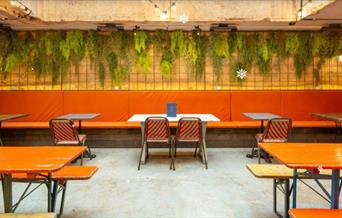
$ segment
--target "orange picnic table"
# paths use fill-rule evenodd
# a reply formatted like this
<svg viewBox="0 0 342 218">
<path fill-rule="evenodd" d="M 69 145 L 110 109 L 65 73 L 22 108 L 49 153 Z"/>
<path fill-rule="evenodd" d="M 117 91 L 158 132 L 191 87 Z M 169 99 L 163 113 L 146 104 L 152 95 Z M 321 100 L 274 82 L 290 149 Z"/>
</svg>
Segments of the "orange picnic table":
<svg viewBox="0 0 342 218">
<path fill-rule="evenodd" d="M 293 169 L 293 208 L 296 208 L 297 177 L 297 169 L 306 169 L 311 170 L 328 169 L 332 170 L 331 182 L 330 203 L 332 209 L 337 209 L 339 206 L 339 196 L 340 192 L 339 188 L 340 184 L 340 171 L 342 168 L 342 143 L 259 143 L 260 147 L 283 163 L 288 167 Z"/>
<path fill-rule="evenodd" d="M 47 174 L 48 198 L 48 211 L 51 212 L 52 210 L 51 187 L 52 186 L 51 173 L 59 170 L 68 164 L 79 156 L 85 151 L 85 147 L 81 146 L 46 146 L 24 147 L 9 147 L 0 147 L 0 173 L 2 178 L 4 207 L 6 213 L 12 212 L 13 201 L 12 200 L 12 173 L 25 173 L 29 175 L 40 174 L 44 173 Z"/>
</svg>

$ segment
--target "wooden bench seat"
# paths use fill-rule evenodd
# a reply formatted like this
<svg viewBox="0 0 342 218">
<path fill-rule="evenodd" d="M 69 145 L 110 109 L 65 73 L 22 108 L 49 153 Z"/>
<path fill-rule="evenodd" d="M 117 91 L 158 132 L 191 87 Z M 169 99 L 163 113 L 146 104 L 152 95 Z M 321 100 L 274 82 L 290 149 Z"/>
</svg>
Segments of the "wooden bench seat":
<svg viewBox="0 0 342 218">
<path fill-rule="evenodd" d="M 291 218 L 342 218 L 342 210 L 336 209 L 312 209 L 307 208 L 303 209 L 290 209 L 289 212 Z"/>
<path fill-rule="evenodd" d="M 3 214 L 0 214 L 0 218 L 55 218 L 57 217 L 56 213 L 7 213 Z"/>
<path fill-rule="evenodd" d="M 97 170 L 97 167 L 93 166 L 66 166 L 60 170 L 52 173 L 51 178 L 52 176 L 52 180 L 60 181 L 69 180 L 85 180 L 89 179 L 94 175 Z M 44 176 L 35 174 L 18 173 L 14 173 L 13 175 L 12 173 L 12 179 L 15 180 L 36 180 L 47 179 Z"/>
<path fill-rule="evenodd" d="M 82 128 L 88 128 L 103 129 L 107 128 L 122 129 L 133 129 L 140 128 L 140 122 L 127 122 L 123 121 L 113 122 L 91 122 L 82 122 Z M 208 128 L 260 128 L 260 121 L 222 121 L 220 122 L 208 122 Z M 2 128 L 10 129 L 11 128 L 25 128 L 23 129 L 30 128 L 36 129 L 43 128 L 49 128 L 49 122 L 2 122 Z M 335 123 L 331 121 L 293 121 L 293 128 L 335 128 Z M 176 127 L 176 123 L 170 123 L 170 127 Z"/>
<path fill-rule="evenodd" d="M 290 190 L 290 180 L 293 176 L 293 170 L 281 164 L 247 164 L 246 167 L 255 177 L 263 179 L 273 179 L 273 200 L 274 198 L 273 207 L 273 211 L 279 216 L 288 218 L 289 216 L 288 212 L 290 204 L 289 201 L 291 191 Z M 284 215 L 279 214 L 277 210 L 277 188 L 284 194 Z M 331 174 L 331 170 L 320 170 L 319 175 L 330 176 Z M 308 175 L 303 175 L 301 174 L 297 176 L 300 179 L 313 179 Z M 298 170 L 298 172 L 305 172 L 305 170 Z M 341 177 L 342 179 L 342 174 Z"/>
</svg>

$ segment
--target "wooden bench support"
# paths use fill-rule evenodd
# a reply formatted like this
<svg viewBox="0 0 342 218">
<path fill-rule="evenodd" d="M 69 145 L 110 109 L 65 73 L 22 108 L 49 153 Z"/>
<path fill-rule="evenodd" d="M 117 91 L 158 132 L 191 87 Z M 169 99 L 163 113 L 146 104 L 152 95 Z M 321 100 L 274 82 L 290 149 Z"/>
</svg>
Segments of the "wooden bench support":
<svg viewBox="0 0 342 218">
<path fill-rule="evenodd" d="M 55 212 L 56 208 L 56 204 L 57 198 L 59 193 L 62 192 L 59 214 L 57 215 L 60 216 L 63 212 L 66 192 L 67 184 L 68 180 L 86 180 L 91 178 L 97 170 L 97 167 L 93 166 L 66 166 L 60 170 L 51 174 L 51 178 L 48 177 L 47 174 L 37 174 L 15 173 L 11 176 L 14 182 L 21 182 L 28 183 L 27 187 L 24 192 L 19 199 L 18 202 L 11 206 L 15 212 L 15 210 L 19 205 L 22 200 L 23 200 L 39 187 L 44 184 L 48 187 L 48 212 Z M 39 184 L 30 191 L 29 190 L 33 183 L 37 183 Z M 49 185 L 52 185 L 52 192 L 49 186 Z"/>
<path fill-rule="evenodd" d="M 280 217 L 289 218 L 289 213 L 288 213 L 290 206 L 290 197 L 292 193 L 292 188 L 290 185 L 290 181 L 293 176 L 293 170 L 281 164 L 246 164 L 248 169 L 254 176 L 258 178 L 269 179 L 273 179 L 273 210 L 276 215 Z M 322 197 L 322 198 L 326 200 L 326 198 L 308 184 L 301 180 L 308 179 L 314 179 L 323 191 L 324 190 L 322 186 L 318 181 L 318 179 L 329 179 L 331 176 L 331 170 L 321 170 L 319 174 L 315 174 L 311 175 L 304 170 L 298 170 L 298 179 L 303 182 L 303 184 L 307 186 Z M 280 190 L 284 195 L 284 214 L 282 215 L 278 212 L 277 207 L 277 190 Z"/>
</svg>

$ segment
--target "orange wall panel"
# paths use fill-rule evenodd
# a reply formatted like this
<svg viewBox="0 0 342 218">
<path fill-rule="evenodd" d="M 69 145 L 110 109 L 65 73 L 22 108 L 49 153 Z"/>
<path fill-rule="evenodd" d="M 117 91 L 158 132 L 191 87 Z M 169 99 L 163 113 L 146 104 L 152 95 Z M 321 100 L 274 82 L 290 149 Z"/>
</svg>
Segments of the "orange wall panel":
<svg viewBox="0 0 342 218">
<path fill-rule="evenodd" d="M 154 113 L 166 113 L 166 103 L 173 102 L 177 103 L 177 113 L 212 113 L 223 121 L 230 121 L 230 96 L 229 92 L 219 91 L 130 91 L 129 94 L 129 115 L 132 116 L 133 114 Z"/>
<path fill-rule="evenodd" d="M 279 91 L 231 91 L 231 121 L 246 121 L 250 119 L 242 115 L 242 113 L 247 112 L 268 112 L 281 115 L 281 99 L 282 93 Z"/>
<path fill-rule="evenodd" d="M 291 118 L 294 120 L 306 121 L 307 120 L 319 120 L 309 115 L 312 113 L 323 113 L 342 112 L 342 91 L 283 91 L 282 104 L 283 115 Z"/>
<path fill-rule="evenodd" d="M 63 93 L 59 91 L 0 91 L 0 100 L 1 104 L 0 109 L 0 114 L 21 113 L 30 114 L 30 116 L 23 118 L 17 119 L 14 121 L 30 121 L 34 122 L 39 121 L 47 121 L 63 113 Z"/>
<path fill-rule="evenodd" d="M 73 113 L 100 113 L 102 115 L 93 120 L 100 121 L 127 121 L 128 117 L 128 92 L 124 91 L 64 91 L 64 101 L 63 112 L 64 114 Z"/>
</svg>

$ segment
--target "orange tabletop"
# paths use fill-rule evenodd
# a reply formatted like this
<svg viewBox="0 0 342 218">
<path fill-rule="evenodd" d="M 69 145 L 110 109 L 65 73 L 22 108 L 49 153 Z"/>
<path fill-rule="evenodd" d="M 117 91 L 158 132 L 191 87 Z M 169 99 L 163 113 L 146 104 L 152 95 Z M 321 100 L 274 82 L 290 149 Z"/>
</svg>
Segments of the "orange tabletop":
<svg viewBox="0 0 342 218">
<path fill-rule="evenodd" d="M 282 162 L 287 166 L 291 168 L 306 169 L 318 168 L 327 169 L 342 169 L 342 143 L 259 143 L 259 146 L 271 155 L 275 157 Z"/>
<path fill-rule="evenodd" d="M 8 174 L 13 173 L 34 173 L 51 172 L 59 170 L 82 154 L 86 149 L 85 147 L 81 146 L 46 146 L 24 147 L 14 147 L 0 147 L 0 173 Z"/>
<path fill-rule="evenodd" d="M 291 209 L 290 211 L 289 209 L 289 213 L 291 217 L 292 218 L 342 218 L 342 210 L 334 209 L 295 209 Z"/>
</svg>

